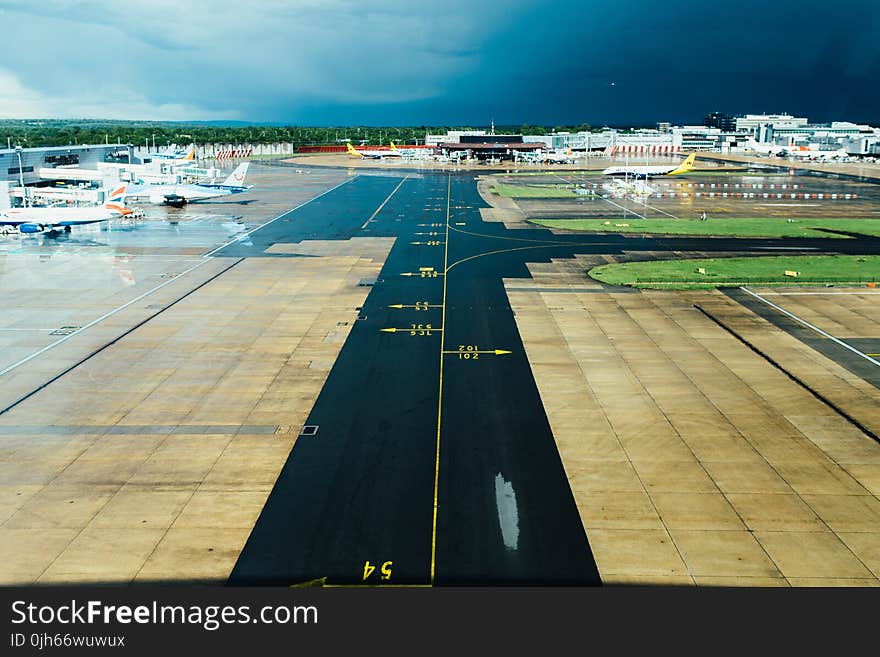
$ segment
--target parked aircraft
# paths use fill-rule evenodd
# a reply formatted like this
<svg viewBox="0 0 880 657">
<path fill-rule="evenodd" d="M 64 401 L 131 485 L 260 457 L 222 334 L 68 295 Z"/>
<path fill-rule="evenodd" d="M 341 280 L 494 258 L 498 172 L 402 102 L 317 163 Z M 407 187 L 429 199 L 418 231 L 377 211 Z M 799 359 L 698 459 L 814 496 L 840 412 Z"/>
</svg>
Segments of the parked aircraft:
<svg viewBox="0 0 880 657">
<path fill-rule="evenodd" d="M 245 177 L 246 177 L 250 162 L 247 161 L 242 163 L 221 183 L 212 183 L 199 182 L 196 186 L 220 189 L 226 189 L 236 193 L 245 192 L 253 186 L 244 186 Z"/>
<path fill-rule="evenodd" d="M 603 170 L 603 175 L 613 175 L 627 176 L 638 178 L 647 178 L 655 176 L 668 175 L 680 175 L 694 170 L 695 153 L 691 153 L 682 163 L 676 166 L 615 166 L 609 167 Z"/>
<path fill-rule="evenodd" d="M 849 153 L 845 149 L 827 150 L 814 150 L 807 147 L 793 147 L 791 148 L 783 148 L 779 151 L 778 155 L 782 157 L 792 157 L 810 160 L 826 160 L 844 158 L 849 157 Z"/>
<path fill-rule="evenodd" d="M 746 144 L 746 148 L 757 153 L 765 155 L 778 155 L 784 148 L 776 144 L 768 144 L 756 142 L 754 139 L 750 139 Z"/>
<path fill-rule="evenodd" d="M 402 153 L 396 149 L 382 150 L 374 150 L 356 149 L 349 143 L 347 143 L 347 151 L 349 155 L 358 156 L 362 158 L 379 159 L 383 159 L 387 157 L 401 157 Z"/>
<path fill-rule="evenodd" d="M 142 184 L 135 186 L 130 186 L 127 195 L 132 197 L 148 199 L 152 204 L 180 207 L 191 202 L 246 192 L 252 187 L 243 185 L 249 164 L 245 161 L 222 183 L 218 184 Z"/>
<path fill-rule="evenodd" d="M 183 151 L 176 150 L 176 145 L 172 144 L 170 148 L 162 153 L 158 153 L 152 156 L 153 160 L 161 161 L 166 163 L 171 162 L 185 162 L 195 160 L 195 147 L 193 143 Z"/>
<path fill-rule="evenodd" d="M 89 224 L 107 221 L 117 217 L 130 215 L 132 210 L 124 206 L 127 186 L 121 185 L 112 190 L 103 206 L 87 207 L 34 207 L 10 208 L 8 194 L 0 194 L 0 234 L 9 234 L 20 233 L 24 234 L 43 233 L 54 234 L 61 228 L 69 233 L 72 226 Z"/>
</svg>

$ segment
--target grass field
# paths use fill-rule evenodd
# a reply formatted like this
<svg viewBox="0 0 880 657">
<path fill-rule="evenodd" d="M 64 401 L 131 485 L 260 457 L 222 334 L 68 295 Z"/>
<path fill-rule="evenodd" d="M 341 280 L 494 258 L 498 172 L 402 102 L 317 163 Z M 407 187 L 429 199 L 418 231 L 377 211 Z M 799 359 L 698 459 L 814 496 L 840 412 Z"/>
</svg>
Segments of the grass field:
<svg viewBox="0 0 880 657">
<path fill-rule="evenodd" d="M 510 198 L 571 198 L 575 196 L 574 186 L 560 187 L 553 185 L 544 185 L 540 186 L 534 185 L 526 186 L 512 185 L 508 185 L 496 183 L 494 189 L 500 196 Z"/>
<path fill-rule="evenodd" d="M 710 218 L 705 221 L 694 219 L 651 218 L 643 219 L 630 217 L 625 220 L 576 219 L 568 220 L 533 220 L 535 224 L 546 227 L 577 231 L 597 232 L 666 234 L 712 236 L 771 237 L 825 237 L 836 238 L 847 237 L 817 230 L 821 228 L 851 232 L 880 237 L 880 219 L 856 219 L 810 218 L 788 219 L 780 217 L 764 218 Z M 620 226 L 623 222 L 629 226 Z"/>
<path fill-rule="evenodd" d="M 826 256 L 767 256 L 634 262 L 604 265 L 591 269 L 588 275 L 604 283 L 637 287 L 672 289 L 708 288 L 735 285 L 776 284 L 795 285 L 800 284 L 863 283 L 880 281 L 880 256 L 855 256 L 830 255 Z M 797 277 L 784 275 L 786 271 L 799 273 Z"/>
</svg>

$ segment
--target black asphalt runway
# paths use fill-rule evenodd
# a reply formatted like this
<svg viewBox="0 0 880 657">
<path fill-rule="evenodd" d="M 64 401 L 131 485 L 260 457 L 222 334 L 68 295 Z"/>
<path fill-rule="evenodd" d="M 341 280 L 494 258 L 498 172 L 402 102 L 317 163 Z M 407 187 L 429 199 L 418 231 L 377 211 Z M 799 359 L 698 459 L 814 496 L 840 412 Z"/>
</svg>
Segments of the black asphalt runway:
<svg viewBox="0 0 880 657">
<path fill-rule="evenodd" d="M 263 251 L 276 242 L 389 235 L 398 238 L 310 414 L 307 424 L 317 426 L 316 434 L 299 437 L 229 579 L 232 585 L 292 585 L 316 580 L 343 585 L 600 584 L 599 577 L 502 283 L 502 278 L 529 277 L 526 264 L 583 253 L 619 254 L 623 251 L 695 251 L 816 252 L 830 243 L 814 239 L 789 240 L 622 237 L 618 235 L 554 235 L 546 230 L 512 230 L 480 220 L 481 201 L 472 175 L 407 177 L 360 176 L 217 253 L 225 257 L 271 257 Z M 880 240 L 833 240 L 838 253 L 880 253 Z"/>
</svg>

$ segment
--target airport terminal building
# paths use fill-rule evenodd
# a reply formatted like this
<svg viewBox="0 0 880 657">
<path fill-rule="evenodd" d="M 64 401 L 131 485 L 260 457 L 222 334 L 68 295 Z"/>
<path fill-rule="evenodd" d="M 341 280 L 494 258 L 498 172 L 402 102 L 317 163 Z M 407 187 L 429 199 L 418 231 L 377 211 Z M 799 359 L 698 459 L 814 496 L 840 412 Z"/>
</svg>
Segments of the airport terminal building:
<svg viewBox="0 0 880 657">
<path fill-rule="evenodd" d="M 60 167 L 79 167 L 85 169 L 96 169 L 98 163 L 120 161 L 128 156 L 129 146 L 119 144 L 107 144 L 105 145 L 77 145 L 57 147 L 23 148 L 19 150 L 14 148 L 0 149 L 0 182 L 8 181 L 14 185 L 19 183 L 23 173 L 25 186 L 35 184 L 44 181 L 40 174 L 40 169 L 52 169 Z"/>
</svg>

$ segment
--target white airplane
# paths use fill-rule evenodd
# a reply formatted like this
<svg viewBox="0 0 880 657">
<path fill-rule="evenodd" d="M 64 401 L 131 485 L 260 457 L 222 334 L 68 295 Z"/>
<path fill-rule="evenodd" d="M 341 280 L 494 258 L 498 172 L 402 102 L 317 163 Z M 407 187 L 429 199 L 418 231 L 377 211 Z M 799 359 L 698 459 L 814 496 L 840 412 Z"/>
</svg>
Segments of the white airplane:
<svg viewBox="0 0 880 657">
<path fill-rule="evenodd" d="M 179 150 L 176 143 L 172 143 L 163 151 L 156 154 L 152 157 L 162 159 L 162 158 L 179 157 L 185 155 L 185 151 Z"/>
<path fill-rule="evenodd" d="M 72 226 L 108 221 L 114 218 L 131 215 L 132 210 L 125 207 L 126 185 L 121 185 L 111 192 L 103 206 L 89 207 L 34 207 L 10 208 L 8 195 L 0 193 L 0 234 L 13 234 L 56 233 L 60 227 L 69 232 Z"/>
<path fill-rule="evenodd" d="M 357 156 L 362 158 L 379 159 L 383 159 L 387 157 L 402 157 L 402 152 L 394 148 L 387 150 L 359 150 L 354 148 L 350 143 L 346 143 L 348 155 Z"/>
<path fill-rule="evenodd" d="M 603 170 L 603 174 L 613 176 L 617 175 L 638 178 L 647 178 L 655 176 L 668 175 L 680 175 L 694 170 L 695 153 L 691 153 L 682 163 L 676 166 L 612 166 Z"/>
<path fill-rule="evenodd" d="M 172 144 L 169 149 L 162 153 L 158 153 L 152 156 L 152 160 L 158 160 L 164 163 L 177 162 L 188 162 L 195 159 L 195 147 L 192 143 L 186 150 L 182 151 L 177 150 L 175 144 Z"/>
<path fill-rule="evenodd" d="M 235 170 L 221 183 L 208 182 L 200 182 L 196 183 L 197 186 L 204 187 L 229 190 L 233 193 L 240 193 L 248 191 L 252 186 L 246 186 L 244 183 L 249 167 L 250 161 L 245 161 L 237 166 Z"/>
<path fill-rule="evenodd" d="M 845 149 L 827 150 L 814 150 L 801 146 L 803 147 L 781 148 L 779 155 L 783 157 L 790 157 L 801 158 L 811 160 L 822 160 L 835 159 L 849 157 L 849 153 Z"/>
<path fill-rule="evenodd" d="M 137 198 L 146 198 L 152 204 L 180 207 L 191 202 L 246 192 L 252 187 L 243 185 L 248 169 L 249 161 L 239 165 L 222 184 L 141 184 L 129 187 L 125 195 Z"/>
<path fill-rule="evenodd" d="M 409 156 L 413 156 L 421 154 L 425 149 L 411 148 L 398 148 L 393 141 L 389 142 L 391 151 L 399 154 L 404 157 Z"/>
<path fill-rule="evenodd" d="M 776 156 L 777 155 L 784 150 L 780 145 L 773 144 L 760 143 L 751 138 L 746 144 L 746 148 L 760 154 Z"/>
</svg>

